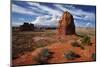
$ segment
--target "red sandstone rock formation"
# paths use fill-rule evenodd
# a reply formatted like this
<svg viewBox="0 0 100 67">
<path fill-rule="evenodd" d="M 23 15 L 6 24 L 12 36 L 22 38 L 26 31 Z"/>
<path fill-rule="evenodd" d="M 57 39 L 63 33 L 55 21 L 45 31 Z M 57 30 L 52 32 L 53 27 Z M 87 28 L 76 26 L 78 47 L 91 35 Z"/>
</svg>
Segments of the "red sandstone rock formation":
<svg viewBox="0 0 100 67">
<path fill-rule="evenodd" d="M 64 13 L 60 21 L 59 20 L 58 33 L 61 35 L 71 35 L 75 34 L 75 26 L 73 17 L 70 13 L 66 11 L 65 13 L 64 11 Z"/>
</svg>

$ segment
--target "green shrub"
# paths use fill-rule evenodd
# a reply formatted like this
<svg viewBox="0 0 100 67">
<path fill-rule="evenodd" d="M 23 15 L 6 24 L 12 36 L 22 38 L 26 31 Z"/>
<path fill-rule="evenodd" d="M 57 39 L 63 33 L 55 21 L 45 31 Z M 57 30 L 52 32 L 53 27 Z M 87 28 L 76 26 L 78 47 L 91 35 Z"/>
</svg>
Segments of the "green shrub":
<svg viewBox="0 0 100 67">
<path fill-rule="evenodd" d="M 77 58 L 81 58 L 79 57 L 81 56 L 72 51 L 68 51 L 70 52 L 63 54 L 65 55 L 63 56 L 69 60 L 73 60 Z"/>
<path fill-rule="evenodd" d="M 79 47 L 84 50 L 84 47 L 76 41 L 75 41 L 70 44 L 74 47 Z"/>
<path fill-rule="evenodd" d="M 75 41 L 70 44 L 75 47 L 80 47 L 79 43 L 76 41 Z"/>
<path fill-rule="evenodd" d="M 43 48 L 45 49 L 42 49 L 40 53 L 39 53 L 37 57 L 34 58 L 34 60 L 38 62 L 40 64 L 44 64 L 48 63 L 48 61 L 51 57 L 52 59 L 52 52 L 50 52 L 47 48 Z"/>
<path fill-rule="evenodd" d="M 95 62 L 96 58 L 96 54 L 94 52 L 92 55 L 92 58 Z"/>
<path fill-rule="evenodd" d="M 87 36 L 84 36 L 81 40 L 82 43 L 84 44 L 88 44 L 89 45 L 91 41 L 90 42 L 90 37 L 86 35 Z"/>
<path fill-rule="evenodd" d="M 46 57 L 50 56 L 50 51 L 46 48 L 41 51 L 41 56 Z"/>
</svg>

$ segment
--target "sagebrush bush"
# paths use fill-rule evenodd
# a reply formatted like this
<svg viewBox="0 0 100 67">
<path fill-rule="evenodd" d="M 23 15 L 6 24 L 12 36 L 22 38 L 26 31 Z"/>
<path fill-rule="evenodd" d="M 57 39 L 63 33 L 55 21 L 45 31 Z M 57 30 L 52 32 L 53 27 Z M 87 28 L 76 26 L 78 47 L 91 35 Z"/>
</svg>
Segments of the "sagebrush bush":
<svg viewBox="0 0 100 67">
<path fill-rule="evenodd" d="M 45 48 L 41 51 L 41 56 L 47 57 L 50 56 L 50 52 L 49 49 Z"/>
<path fill-rule="evenodd" d="M 34 60 L 38 62 L 40 64 L 44 64 L 48 63 L 48 61 L 51 57 L 52 59 L 52 52 L 49 51 L 49 49 L 45 48 L 43 49 L 42 49 L 40 53 L 39 53 L 37 57 L 34 58 Z"/>
<path fill-rule="evenodd" d="M 70 44 L 74 47 L 79 47 L 84 50 L 85 48 L 80 44 L 76 41 L 75 41 Z"/>
<path fill-rule="evenodd" d="M 95 61 L 96 59 L 96 53 L 93 53 L 91 58 Z"/>
<path fill-rule="evenodd" d="M 75 41 L 70 44 L 75 47 L 80 47 L 79 43 L 76 41 Z"/>
<path fill-rule="evenodd" d="M 89 45 L 91 41 L 90 42 L 90 37 L 86 35 L 87 36 L 84 36 L 81 40 L 82 43 L 84 44 L 88 44 Z"/>
<path fill-rule="evenodd" d="M 70 52 L 64 54 L 64 57 L 68 59 L 69 60 L 73 60 L 77 58 L 81 58 L 79 57 L 81 56 L 76 53 L 72 51 L 68 51 Z"/>
</svg>

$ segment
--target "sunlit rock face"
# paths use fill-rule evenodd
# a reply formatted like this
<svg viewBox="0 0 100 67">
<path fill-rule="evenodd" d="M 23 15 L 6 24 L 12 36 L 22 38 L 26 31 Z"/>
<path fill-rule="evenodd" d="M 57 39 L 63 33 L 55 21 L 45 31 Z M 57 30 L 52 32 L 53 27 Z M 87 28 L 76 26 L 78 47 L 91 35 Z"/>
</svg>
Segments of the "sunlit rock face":
<svg viewBox="0 0 100 67">
<path fill-rule="evenodd" d="M 61 35 L 71 35 L 75 34 L 75 26 L 73 17 L 69 12 L 65 11 L 63 14 L 63 15 L 60 20 L 59 23 L 58 29 L 58 33 Z"/>
</svg>

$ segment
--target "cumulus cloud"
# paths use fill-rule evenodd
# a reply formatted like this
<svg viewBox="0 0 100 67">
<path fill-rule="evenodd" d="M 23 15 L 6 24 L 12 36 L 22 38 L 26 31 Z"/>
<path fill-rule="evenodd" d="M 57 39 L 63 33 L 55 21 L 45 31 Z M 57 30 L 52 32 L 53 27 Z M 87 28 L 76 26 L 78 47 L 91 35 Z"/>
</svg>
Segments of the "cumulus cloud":
<svg viewBox="0 0 100 67">
<path fill-rule="evenodd" d="M 38 4 L 40 3 L 35 3 L 29 2 L 27 3 L 32 6 L 37 6 L 40 10 L 40 11 L 48 13 L 50 15 L 41 16 L 38 16 L 35 21 L 31 22 L 35 24 L 45 25 L 52 26 L 52 25 L 55 26 L 59 23 L 56 23 L 60 20 L 60 16 L 61 17 L 63 12 L 59 11 L 55 9 L 53 9 L 49 7 L 42 5 Z M 48 20 L 48 19 L 49 18 L 51 17 L 51 19 Z M 32 9 L 34 9 L 33 7 Z M 47 18 L 47 16 L 49 17 Z"/>
<path fill-rule="evenodd" d="M 57 23 L 59 20 L 59 18 L 56 18 L 53 14 L 53 16 L 44 15 L 46 16 L 38 16 L 35 21 L 31 22 L 32 23 L 38 25 L 42 25 L 53 26 L 57 26 L 58 23 Z M 48 21 L 48 18 L 52 18 L 50 19 Z"/>
<path fill-rule="evenodd" d="M 36 17 L 36 20 L 31 23 L 37 24 L 41 24 L 40 25 L 44 23 L 44 22 L 48 20 L 46 19 L 50 17 L 48 16 L 40 16 Z"/>
</svg>

